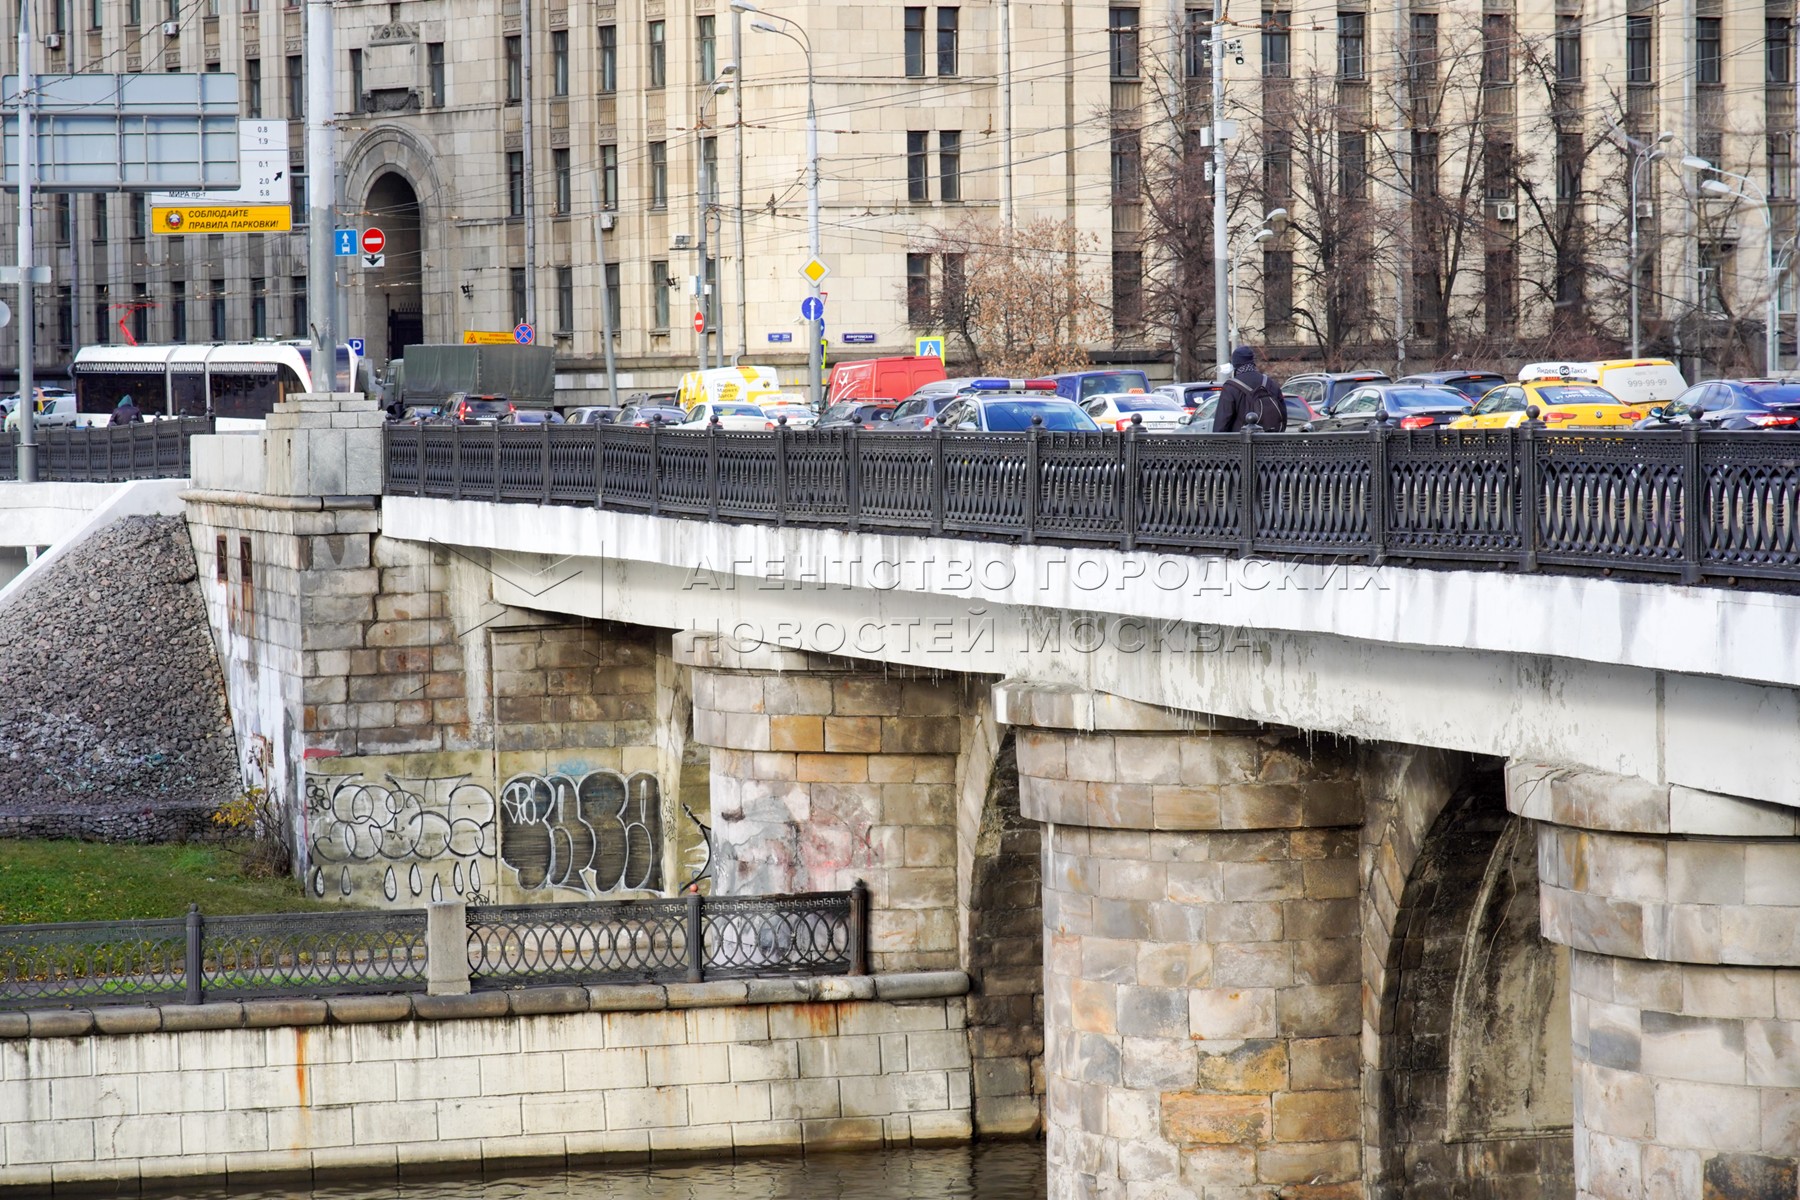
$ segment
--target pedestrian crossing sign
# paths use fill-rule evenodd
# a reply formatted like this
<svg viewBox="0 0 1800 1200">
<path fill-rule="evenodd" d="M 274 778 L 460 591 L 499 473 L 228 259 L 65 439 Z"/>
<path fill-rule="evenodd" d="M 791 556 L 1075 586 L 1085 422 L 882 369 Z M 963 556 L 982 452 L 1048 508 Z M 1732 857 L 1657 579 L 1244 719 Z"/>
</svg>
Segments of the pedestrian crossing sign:
<svg viewBox="0 0 1800 1200">
<path fill-rule="evenodd" d="M 915 340 L 915 355 L 919 357 L 935 357 L 942 360 L 944 356 L 943 337 L 920 337 Z"/>
</svg>

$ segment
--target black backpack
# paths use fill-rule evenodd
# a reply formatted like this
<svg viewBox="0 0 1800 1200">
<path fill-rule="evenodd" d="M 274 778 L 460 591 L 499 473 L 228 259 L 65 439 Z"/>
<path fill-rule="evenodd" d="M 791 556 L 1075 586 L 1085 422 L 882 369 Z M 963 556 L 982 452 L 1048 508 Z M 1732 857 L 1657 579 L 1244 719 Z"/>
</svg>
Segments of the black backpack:
<svg viewBox="0 0 1800 1200">
<path fill-rule="evenodd" d="M 1264 432 L 1283 432 L 1287 423 L 1285 406 L 1279 394 L 1278 387 L 1270 377 L 1259 372 L 1256 387 L 1246 389 L 1249 393 L 1242 406 L 1245 419 L 1239 425 L 1247 424 L 1248 413 L 1255 412 L 1258 418 L 1258 427 Z M 1245 386 L 1244 381 L 1233 379 L 1241 386 Z"/>
</svg>

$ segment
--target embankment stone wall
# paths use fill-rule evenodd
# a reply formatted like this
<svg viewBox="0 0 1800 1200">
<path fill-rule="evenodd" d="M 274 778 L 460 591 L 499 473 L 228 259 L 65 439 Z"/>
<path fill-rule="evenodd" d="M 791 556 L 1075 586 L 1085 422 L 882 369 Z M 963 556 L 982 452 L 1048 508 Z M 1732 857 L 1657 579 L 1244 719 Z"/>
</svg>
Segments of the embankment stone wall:
<svg viewBox="0 0 1800 1200">
<path fill-rule="evenodd" d="M 559 1163 L 600 1157 L 859 1146 L 965 1140 L 971 1135 L 970 1062 L 962 1015 L 966 975 L 942 972 L 901 976 L 630 987 L 545 988 L 454 997 L 395 996 L 0 1016 L 0 1193 L 34 1194 L 101 1181 L 144 1182 L 354 1169 L 370 1178 L 458 1164 Z"/>
</svg>

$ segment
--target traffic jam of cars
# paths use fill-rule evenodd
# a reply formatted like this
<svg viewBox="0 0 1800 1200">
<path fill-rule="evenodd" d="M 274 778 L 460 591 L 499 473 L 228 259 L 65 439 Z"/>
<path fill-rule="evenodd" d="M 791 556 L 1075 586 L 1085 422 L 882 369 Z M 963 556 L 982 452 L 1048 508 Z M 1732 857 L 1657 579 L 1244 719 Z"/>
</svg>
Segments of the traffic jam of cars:
<svg viewBox="0 0 1800 1200">
<path fill-rule="evenodd" d="M 857 429 L 867 433 L 944 432 L 1203 434 L 1221 431 L 1215 417 L 1232 371 L 1221 369 L 1221 379 L 1153 384 L 1141 369 L 1103 368 L 1025 379 L 948 376 L 934 357 L 898 357 L 837 364 L 830 372 L 823 409 L 814 409 L 804 392 L 783 387 L 772 367 L 746 366 L 689 371 L 674 391 L 636 393 L 619 406 L 527 407 L 500 395 L 455 393 L 439 405 L 407 405 L 395 418 L 414 424 L 606 424 L 681 432 Z M 1401 430 L 1500 430 L 1531 423 L 1549 430 L 1668 430 L 1686 426 L 1747 431 L 1800 430 L 1800 377 L 1706 381 L 1690 386 L 1673 363 L 1662 358 L 1526 364 L 1513 378 L 1495 371 L 1455 370 L 1409 374 L 1395 380 L 1379 370 L 1303 373 L 1275 382 L 1285 421 L 1260 425 L 1263 432 L 1350 433 L 1377 427 Z"/>
</svg>

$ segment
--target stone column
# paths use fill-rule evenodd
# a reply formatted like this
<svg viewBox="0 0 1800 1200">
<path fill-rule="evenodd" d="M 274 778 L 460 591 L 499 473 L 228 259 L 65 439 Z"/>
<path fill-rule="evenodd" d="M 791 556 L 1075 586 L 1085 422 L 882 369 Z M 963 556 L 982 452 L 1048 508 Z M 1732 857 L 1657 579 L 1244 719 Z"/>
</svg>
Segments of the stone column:
<svg viewBox="0 0 1800 1200">
<path fill-rule="evenodd" d="M 1002 684 L 996 691 L 996 713 L 1017 728 L 1022 811 L 1045 826 L 1047 1140 L 1051 1197 L 1359 1195 L 1361 1130 L 1358 1105 L 1360 998 L 1357 838 L 1362 796 L 1350 764 L 1330 744 L 1194 714 L 1177 714 L 1111 698 Z"/>
<path fill-rule="evenodd" d="M 1570 948 L 1577 1197 L 1610 1200 L 1692 1197 L 1713 1200 L 1790 1200 L 1800 1194 L 1800 841 L 1794 810 L 1711 793 L 1588 772 L 1515 764 L 1508 769 L 1508 807 L 1539 824 L 1540 903 L 1544 936 Z"/>
<path fill-rule="evenodd" d="M 862 878 L 870 888 L 870 966 L 875 971 L 953 969 L 959 965 L 956 879 L 955 768 L 961 737 L 962 686 L 895 672 L 859 669 L 848 661 L 761 645 L 747 648 L 718 637 L 682 634 L 674 639 L 675 660 L 692 667 L 694 740 L 711 747 L 711 813 L 714 894 L 720 896 L 843 890 Z"/>
</svg>

